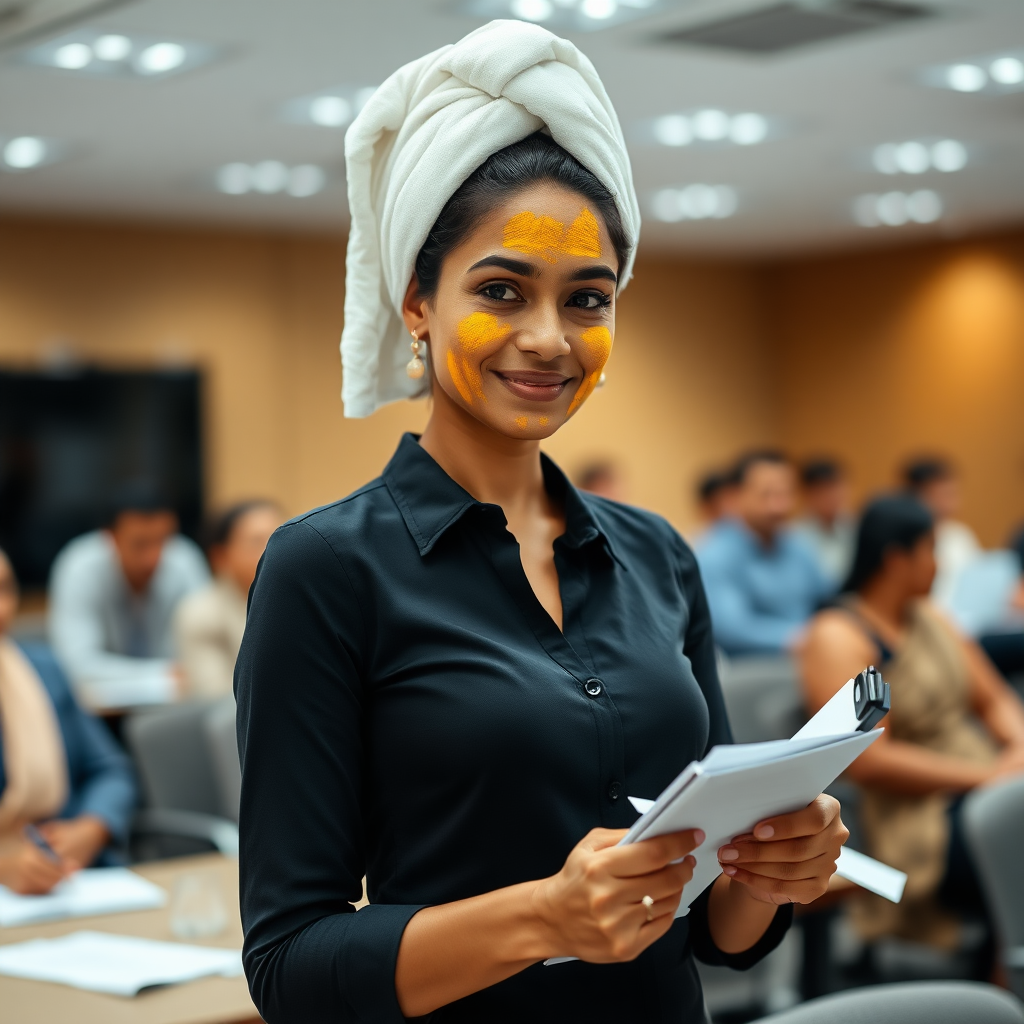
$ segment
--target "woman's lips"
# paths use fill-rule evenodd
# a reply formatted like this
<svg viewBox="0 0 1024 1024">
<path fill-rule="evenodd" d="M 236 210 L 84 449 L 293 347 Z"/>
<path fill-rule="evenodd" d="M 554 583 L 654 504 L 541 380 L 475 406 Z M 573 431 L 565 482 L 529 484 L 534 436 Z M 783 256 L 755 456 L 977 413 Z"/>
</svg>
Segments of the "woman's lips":
<svg viewBox="0 0 1024 1024">
<path fill-rule="evenodd" d="M 558 373 L 542 371 L 494 371 L 496 375 L 509 390 L 518 397 L 531 401 L 548 402 L 556 400 L 563 392 L 572 379 Z"/>
</svg>

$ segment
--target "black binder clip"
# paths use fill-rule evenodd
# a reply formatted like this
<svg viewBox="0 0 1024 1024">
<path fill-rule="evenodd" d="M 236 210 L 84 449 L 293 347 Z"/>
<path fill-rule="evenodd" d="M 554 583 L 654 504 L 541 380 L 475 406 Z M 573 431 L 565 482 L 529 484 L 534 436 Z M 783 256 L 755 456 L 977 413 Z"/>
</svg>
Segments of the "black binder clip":
<svg viewBox="0 0 1024 1024">
<path fill-rule="evenodd" d="M 858 723 L 857 730 L 866 732 L 872 730 L 890 710 L 890 688 L 874 665 L 870 666 L 857 675 L 854 681 L 854 702 Z"/>
</svg>

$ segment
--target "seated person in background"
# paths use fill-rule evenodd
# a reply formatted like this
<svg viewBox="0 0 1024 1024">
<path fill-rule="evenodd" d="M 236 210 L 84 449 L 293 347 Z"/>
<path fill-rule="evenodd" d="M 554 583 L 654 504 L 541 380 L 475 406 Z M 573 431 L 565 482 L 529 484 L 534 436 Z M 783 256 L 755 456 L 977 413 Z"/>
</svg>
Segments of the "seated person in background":
<svg viewBox="0 0 1024 1024">
<path fill-rule="evenodd" d="M 848 777 L 863 787 L 862 822 L 870 855 L 909 874 L 904 900 L 898 905 L 866 893 L 856 902 L 853 921 L 866 940 L 889 934 L 951 947 L 957 938 L 955 911 L 983 912 L 983 902 L 959 826 L 960 796 L 993 779 L 1024 770 L 1024 706 L 995 671 L 977 644 L 964 638 L 927 600 L 935 572 L 933 517 L 927 508 L 910 495 L 881 497 L 868 505 L 859 525 L 854 565 L 838 605 L 815 616 L 800 655 L 808 711 L 815 712 L 850 678 L 870 663 L 879 666 L 891 688 L 891 707 L 882 736 L 848 768 Z"/>
<path fill-rule="evenodd" d="M 82 711 L 75 701 L 64 674 L 48 649 L 40 644 L 20 647 L 5 636 L 18 608 L 18 589 L 12 566 L 0 550 L 0 883 L 21 894 L 44 894 L 71 872 L 94 863 L 111 843 L 122 844 L 126 841 L 131 812 L 136 800 L 136 789 L 128 759 L 118 748 L 106 727 Z M 58 859 L 54 861 L 24 835 L 23 828 L 35 823 Z"/>
<path fill-rule="evenodd" d="M 819 567 L 811 548 L 786 525 L 795 503 L 794 469 L 784 455 L 775 451 L 758 451 L 741 458 L 736 473 L 738 486 L 734 516 L 721 520 L 705 536 L 696 551 L 708 598 L 716 643 L 729 654 L 782 653 L 795 647 L 811 614 L 834 589 Z"/>
<path fill-rule="evenodd" d="M 174 616 L 174 628 L 185 697 L 215 698 L 232 693 L 234 665 L 245 629 L 248 593 L 269 538 L 283 520 L 276 504 L 266 500 L 253 500 L 237 504 L 217 518 L 208 538 L 208 553 L 216 578 L 207 586 L 190 594 L 181 601 Z"/>
<path fill-rule="evenodd" d="M 960 573 L 981 555 L 982 548 L 975 534 L 969 526 L 955 518 L 960 508 L 960 489 L 958 476 L 950 461 L 937 457 L 926 457 L 910 460 L 903 469 L 903 481 L 905 488 L 929 508 L 935 518 L 935 554 L 937 570 L 931 596 L 941 606 L 948 606 L 953 597 Z"/>
<path fill-rule="evenodd" d="M 179 683 L 174 663 L 173 612 L 183 596 L 209 583 L 209 572 L 201 551 L 193 542 L 178 534 L 178 516 L 152 488 L 132 485 L 119 494 L 109 528 L 88 533 L 70 542 L 58 555 L 51 573 L 49 627 L 51 642 L 81 701 L 94 710 L 173 701 L 176 697 Z"/>
<path fill-rule="evenodd" d="M 600 460 L 585 466 L 578 476 L 577 481 L 578 488 L 605 498 L 619 502 L 626 502 L 625 496 L 626 490 L 621 470 L 615 463 L 609 460 Z"/>
<path fill-rule="evenodd" d="M 852 563 L 855 540 L 855 521 L 849 510 L 849 486 L 843 467 L 835 460 L 824 457 L 805 461 L 800 469 L 800 477 L 804 515 L 795 525 L 796 532 L 805 538 L 816 554 L 819 564 L 828 578 L 838 587 L 845 579 Z"/>
<path fill-rule="evenodd" d="M 733 514 L 737 487 L 734 468 L 714 470 L 704 474 L 698 481 L 696 492 L 698 510 L 705 527 L 709 528 L 719 521 Z"/>
</svg>

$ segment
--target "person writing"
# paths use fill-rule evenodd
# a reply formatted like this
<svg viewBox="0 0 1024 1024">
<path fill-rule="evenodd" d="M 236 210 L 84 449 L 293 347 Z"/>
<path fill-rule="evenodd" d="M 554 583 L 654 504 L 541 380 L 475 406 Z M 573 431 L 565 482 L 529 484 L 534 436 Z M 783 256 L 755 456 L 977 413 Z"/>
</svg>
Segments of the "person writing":
<svg viewBox="0 0 1024 1024">
<path fill-rule="evenodd" d="M 247 596 L 268 540 L 283 518 L 278 508 L 272 501 L 256 499 L 238 503 L 220 514 L 214 522 L 208 540 L 208 555 L 216 577 L 209 585 L 186 596 L 179 604 L 174 616 L 174 629 L 183 684 L 183 696 L 214 699 L 232 693 L 234 666 L 245 628 Z"/>
<path fill-rule="evenodd" d="M 865 939 L 889 934 L 947 945 L 956 937 L 956 913 L 983 912 L 982 898 L 960 825 L 960 798 L 974 788 L 999 777 L 1024 771 L 1024 707 L 975 642 L 963 637 L 927 599 L 935 576 L 935 519 L 916 497 L 899 495 L 878 498 L 867 506 L 859 526 L 854 564 L 837 607 L 820 612 L 811 623 L 800 657 L 808 710 L 815 712 L 866 663 L 878 664 L 891 688 L 891 707 L 881 736 L 848 770 L 849 777 L 863 787 L 862 818 L 870 855 L 909 874 L 905 895 L 900 905 L 866 894 L 857 904 L 854 921 Z"/>
<path fill-rule="evenodd" d="M 846 833 L 831 797 L 766 822 L 716 852 L 726 871 L 678 921 L 673 918 L 703 835 L 693 830 L 617 847 L 635 817 L 626 795 L 656 795 L 688 762 L 729 739 L 706 604 L 693 554 L 677 534 L 657 516 L 576 490 L 538 446 L 586 405 L 613 346 L 616 294 L 630 277 L 640 220 L 621 129 L 594 68 L 573 45 L 534 25 L 499 20 L 401 69 L 379 88 L 349 130 L 346 146 L 353 220 L 348 255 L 343 363 L 346 414 L 361 416 L 399 396 L 430 393 L 433 410 L 421 439 L 406 434 L 382 476 L 342 501 L 293 520 L 274 533 L 257 574 L 236 674 L 242 779 L 240 862 L 245 967 L 254 1001 L 266 1020 L 395 1021 L 429 1015 L 432 1021 L 612 1020 L 702 1021 L 701 987 L 693 959 L 747 968 L 778 943 L 791 921 L 791 905 L 823 894 Z M 355 912 L 365 871 L 370 904 Z M 546 958 L 569 956 L 582 962 L 544 967 Z"/>
<path fill-rule="evenodd" d="M 83 711 L 76 703 L 64 674 L 45 645 L 17 645 L 6 636 L 18 608 L 18 588 L 11 562 L 0 550 L 0 884 L 20 894 L 44 894 L 77 869 L 91 865 L 113 845 L 124 845 L 137 793 L 129 763 L 104 726 Z M 26 833 L 26 826 L 39 826 L 33 842 Z"/>
</svg>

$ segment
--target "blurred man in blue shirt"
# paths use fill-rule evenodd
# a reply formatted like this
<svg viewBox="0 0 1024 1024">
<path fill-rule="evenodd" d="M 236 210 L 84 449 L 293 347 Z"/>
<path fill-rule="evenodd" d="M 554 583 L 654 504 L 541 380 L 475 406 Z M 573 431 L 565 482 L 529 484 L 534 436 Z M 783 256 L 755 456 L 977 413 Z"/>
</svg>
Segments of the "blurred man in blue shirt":
<svg viewBox="0 0 1024 1024">
<path fill-rule="evenodd" d="M 774 451 L 758 451 L 745 456 L 738 465 L 734 515 L 719 521 L 703 536 L 697 554 L 709 602 L 716 642 L 730 655 L 781 653 L 793 649 L 816 606 L 835 589 L 822 571 L 810 546 L 787 525 L 795 507 L 796 485 L 794 470 L 784 455 Z"/>
</svg>

